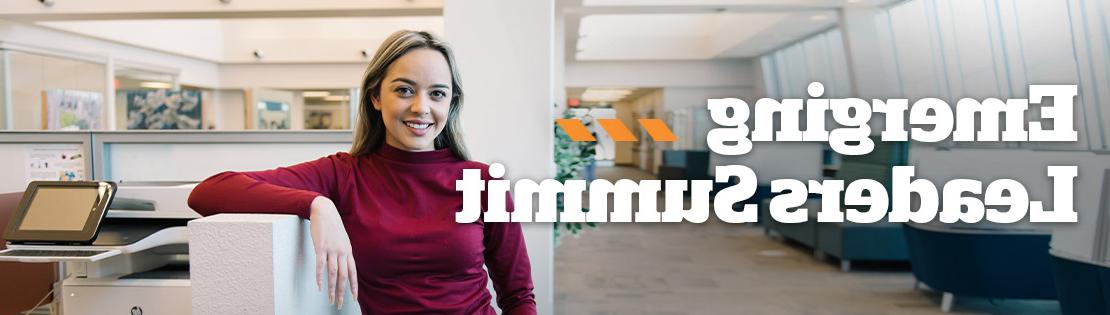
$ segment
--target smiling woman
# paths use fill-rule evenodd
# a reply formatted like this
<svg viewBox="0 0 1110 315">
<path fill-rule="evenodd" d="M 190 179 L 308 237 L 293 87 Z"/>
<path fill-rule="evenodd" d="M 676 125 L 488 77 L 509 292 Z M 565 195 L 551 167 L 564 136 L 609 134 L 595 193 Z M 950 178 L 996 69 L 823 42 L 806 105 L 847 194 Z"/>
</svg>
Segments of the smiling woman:
<svg viewBox="0 0 1110 315">
<path fill-rule="evenodd" d="M 450 69 L 442 54 L 430 49 L 417 49 L 398 59 L 389 69 L 386 74 L 386 82 L 370 95 L 375 110 L 381 113 L 381 119 L 387 130 L 386 142 L 396 147 L 419 151 L 428 151 L 435 149 L 434 136 L 444 128 L 447 114 L 451 106 L 451 83 L 435 82 L 439 78 L 449 78 Z M 430 130 L 437 132 L 429 135 Z"/>
<path fill-rule="evenodd" d="M 379 52 L 379 57 L 372 61 L 363 80 L 362 90 L 369 96 L 362 101 L 352 154 L 356 156 L 367 154 L 378 149 L 384 142 L 395 147 L 415 151 L 426 151 L 445 148 L 460 159 L 467 159 L 468 155 L 461 141 L 458 118 L 463 99 L 461 83 L 450 48 L 426 33 L 393 34 L 400 37 L 393 41 L 387 40 Z M 435 132 L 428 137 L 429 127 Z M 367 110 L 369 106 L 375 110 Z"/>
<path fill-rule="evenodd" d="M 365 314 L 424 313 L 463 314 L 495 314 L 486 284 L 492 279 L 502 314 L 536 314 L 530 263 L 519 222 L 488 222 L 456 223 L 453 214 L 462 208 L 463 197 L 454 191 L 454 181 L 463 169 L 487 169 L 488 165 L 468 160 L 458 125 L 463 90 L 449 45 L 426 32 L 399 31 L 388 37 L 370 63 L 362 83 L 363 94 L 351 153 L 339 153 L 293 166 L 255 172 L 226 172 L 210 177 L 196 187 L 189 198 L 189 206 L 204 215 L 233 212 L 289 213 L 310 219 L 316 258 L 318 286 L 326 284 L 330 299 L 341 306 L 346 287 L 350 287 Z M 506 193 L 505 205 L 513 206 Z"/>
</svg>

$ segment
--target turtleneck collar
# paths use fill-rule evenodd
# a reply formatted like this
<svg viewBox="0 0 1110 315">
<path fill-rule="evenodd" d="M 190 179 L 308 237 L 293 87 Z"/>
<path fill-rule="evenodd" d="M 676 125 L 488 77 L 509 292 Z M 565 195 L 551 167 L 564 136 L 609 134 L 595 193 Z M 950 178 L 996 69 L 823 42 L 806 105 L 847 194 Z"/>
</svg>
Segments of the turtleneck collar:
<svg viewBox="0 0 1110 315">
<path fill-rule="evenodd" d="M 454 162 L 458 160 L 448 148 L 439 149 L 430 151 L 407 151 L 393 147 L 387 143 L 383 143 L 381 147 L 375 152 L 375 154 L 386 159 L 401 162 L 417 164 L 430 164 L 437 163 Z"/>
</svg>

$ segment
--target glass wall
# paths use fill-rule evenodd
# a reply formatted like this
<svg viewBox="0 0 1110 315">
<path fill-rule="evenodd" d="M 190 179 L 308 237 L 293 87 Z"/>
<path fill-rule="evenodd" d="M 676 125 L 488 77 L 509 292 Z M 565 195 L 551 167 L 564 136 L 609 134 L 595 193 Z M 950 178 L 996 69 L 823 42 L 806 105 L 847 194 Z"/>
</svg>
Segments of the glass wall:
<svg viewBox="0 0 1110 315">
<path fill-rule="evenodd" d="M 162 129 L 203 130 L 294 130 L 317 129 L 343 130 L 352 128 L 359 97 L 357 88 L 307 89 L 269 89 L 260 87 L 229 89 L 181 85 L 178 81 L 179 70 L 152 65 L 139 65 L 120 60 L 110 62 L 107 56 L 90 56 L 60 51 L 50 51 L 12 46 L 0 46 L 0 129 L 19 130 L 139 130 Z M 108 69 L 108 64 L 114 64 L 114 69 Z"/>
<path fill-rule="evenodd" d="M 73 59 L 34 53 L 6 50 L 5 73 L 9 76 L 4 82 L 8 83 L 5 108 L 12 117 L 8 120 L 13 124 L 8 128 L 19 130 L 100 130 L 107 129 L 108 108 L 104 105 L 106 85 L 106 66 L 102 63 L 79 59 Z"/>
</svg>

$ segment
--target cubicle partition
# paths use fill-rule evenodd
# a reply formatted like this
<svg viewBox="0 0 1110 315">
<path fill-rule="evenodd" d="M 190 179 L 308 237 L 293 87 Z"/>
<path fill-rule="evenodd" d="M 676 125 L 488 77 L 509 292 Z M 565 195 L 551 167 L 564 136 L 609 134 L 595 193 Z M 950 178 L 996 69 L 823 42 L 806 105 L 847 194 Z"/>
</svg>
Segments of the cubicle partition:
<svg viewBox="0 0 1110 315">
<path fill-rule="evenodd" d="M 79 152 L 84 163 L 80 178 L 129 182 L 197 182 L 213 174 L 226 170 L 259 170 L 295 164 L 349 149 L 352 139 L 351 131 L 73 131 L 2 131 L 0 135 L 0 166 L 0 192 L 22 191 L 33 176 L 28 175 L 38 166 L 31 162 L 50 159 L 32 157 L 36 154 Z"/>
<path fill-rule="evenodd" d="M 31 165 L 35 162 L 45 160 L 35 155 L 46 155 L 52 152 L 77 152 L 82 162 L 78 162 L 86 173 L 81 175 L 86 179 L 92 178 L 93 174 L 89 173 L 94 167 L 94 163 L 90 157 L 93 149 L 91 132 L 72 132 L 60 131 L 44 132 L 22 131 L 2 131 L 0 135 L 0 175 L 0 193 L 17 192 L 23 192 L 32 175 L 38 165 Z M 41 167 L 49 167 L 47 164 Z"/>
<path fill-rule="evenodd" d="M 349 131 L 248 131 L 140 132 L 129 132 L 93 132 L 92 140 L 95 179 L 124 182 L 198 182 L 209 176 L 225 170 L 261 170 L 313 160 L 337 152 L 349 150 L 353 134 Z"/>
</svg>

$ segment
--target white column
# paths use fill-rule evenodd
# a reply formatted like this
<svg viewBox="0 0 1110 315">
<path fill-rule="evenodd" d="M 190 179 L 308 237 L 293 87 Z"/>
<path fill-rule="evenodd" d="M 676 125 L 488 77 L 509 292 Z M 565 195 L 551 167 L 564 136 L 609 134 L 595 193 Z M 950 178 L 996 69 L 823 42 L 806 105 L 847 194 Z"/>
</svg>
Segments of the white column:
<svg viewBox="0 0 1110 315">
<path fill-rule="evenodd" d="M 552 74 L 553 84 L 551 85 L 553 98 L 555 105 L 551 108 L 553 117 L 559 117 L 563 111 L 567 108 L 566 80 L 565 79 L 567 58 L 566 53 L 567 40 L 566 37 L 566 26 L 567 20 L 566 15 L 561 13 L 561 9 L 566 4 L 557 3 L 556 12 L 553 22 L 553 40 Z M 571 22 L 577 22 L 579 19 L 575 19 Z"/>
<path fill-rule="evenodd" d="M 115 84 L 115 60 L 113 55 L 109 54 L 106 59 L 105 68 L 105 82 L 103 104 L 104 108 L 101 112 L 105 114 L 106 119 L 102 121 L 105 125 L 100 129 L 105 130 L 117 130 L 117 111 L 115 96 L 116 89 Z"/>
<path fill-rule="evenodd" d="M 11 101 L 11 97 L 10 62 L 8 50 L 0 50 L 0 104 L 4 107 L 0 109 L 0 123 L 3 123 L 0 129 L 14 129 L 12 117 L 13 111 Z"/>
<path fill-rule="evenodd" d="M 509 179 L 529 178 L 538 180 L 552 177 L 553 116 L 551 108 L 556 101 L 552 95 L 554 46 L 554 2 L 550 0 L 528 1 L 500 0 L 445 0 L 444 5 L 445 37 L 452 45 L 459 64 L 466 98 L 461 117 L 466 144 L 474 160 L 504 163 Z M 539 314 L 553 314 L 553 240 L 552 223 L 530 223 L 523 225 L 532 269 Z"/>
</svg>

